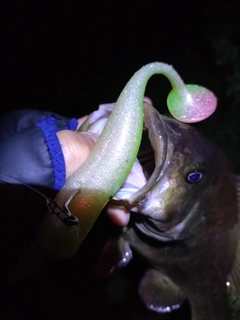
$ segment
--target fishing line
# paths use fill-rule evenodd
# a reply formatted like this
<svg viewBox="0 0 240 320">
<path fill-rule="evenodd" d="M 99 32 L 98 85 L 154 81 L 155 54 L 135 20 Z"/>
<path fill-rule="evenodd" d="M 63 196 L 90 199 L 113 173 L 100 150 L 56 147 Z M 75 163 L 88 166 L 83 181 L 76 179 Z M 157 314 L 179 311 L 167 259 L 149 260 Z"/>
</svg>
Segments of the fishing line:
<svg viewBox="0 0 240 320">
<path fill-rule="evenodd" d="M 68 203 L 70 202 L 71 198 L 67 201 L 63 208 L 59 206 L 57 202 L 46 196 L 42 193 L 36 189 L 29 185 L 25 183 L 19 179 L 7 174 L 4 174 L 7 176 L 15 180 L 19 181 L 23 185 L 42 196 L 46 201 L 47 206 L 51 213 L 56 215 L 66 226 L 70 226 L 78 224 L 78 218 L 72 214 L 70 212 L 68 208 Z M 4 183 L 11 185 L 13 185 L 11 183 L 3 180 L 0 180 Z"/>
</svg>

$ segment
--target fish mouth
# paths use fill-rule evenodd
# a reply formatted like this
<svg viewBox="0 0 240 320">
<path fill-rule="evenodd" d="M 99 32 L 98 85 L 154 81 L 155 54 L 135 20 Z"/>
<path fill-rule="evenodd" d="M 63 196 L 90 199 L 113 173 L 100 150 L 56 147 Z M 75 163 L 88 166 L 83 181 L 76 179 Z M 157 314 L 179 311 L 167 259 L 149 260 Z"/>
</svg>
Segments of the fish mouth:
<svg viewBox="0 0 240 320">
<path fill-rule="evenodd" d="M 144 102 L 144 126 L 142 139 L 142 143 L 138 155 L 138 159 L 143 169 L 143 172 L 147 180 L 144 186 L 130 196 L 129 201 L 130 206 L 136 205 L 140 208 L 144 201 L 146 195 L 156 184 L 160 180 L 166 169 L 169 156 L 169 143 L 168 132 L 169 130 L 163 117 L 158 112 L 155 108 L 148 104 Z M 146 151 L 144 146 L 145 142 L 147 146 Z"/>
<path fill-rule="evenodd" d="M 176 134 L 166 121 L 167 118 L 159 114 L 155 108 L 144 102 L 144 125 L 141 144 L 137 158 L 141 168 L 145 179 L 143 184 L 143 179 L 135 179 L 135 189 L 130 187 L 126 181 L 126 186 L 127 192 L 123 191 L 124 187 L 113 197 L 112 202 L 126 208 L 131 214 L 131 220 L 141 232 L 158 240 L 169 241 L 174 238 L 166 234 L 170 227 L 172 221 L 165 217 L 162 220 L 160 217 L 154 218 L 162 210 L 151 209 L 151 197 L 149 196 L 156 185 L 164 180 L 163 176 L 172 158 L 173 150 L 172 136 Z M 133 175 L 139 175 L 139 169 L 135 169 L 135 173 L 133 170 Z M 158 204 L 162 200 L 157 198 Z M 141 184 L 138 182 L 141 180 Z"/>
</svg>

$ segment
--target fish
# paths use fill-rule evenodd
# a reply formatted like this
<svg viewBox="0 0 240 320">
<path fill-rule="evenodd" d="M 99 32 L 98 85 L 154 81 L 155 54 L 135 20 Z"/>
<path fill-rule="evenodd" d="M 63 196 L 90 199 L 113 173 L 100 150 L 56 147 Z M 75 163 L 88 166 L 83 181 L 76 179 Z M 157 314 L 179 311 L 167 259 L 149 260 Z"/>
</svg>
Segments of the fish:
<svg viewBox="0 0 240 320">
<path fill-rule="evenodd" d="M 128 178 L 109 203 L 110 210 L 118 209 L 130 213 L 130 223 L 122 228 L 121 234 L 115 239 L 110 239 L 103 249 L 98 262 L 98 270 L 104 276 L 113 274 L 117 270 L 128 265 L 136 253 L 144 258 L 148 264 L 148 268 L 139 283 L 138 292 L 142 301 L 149 310 L 164 313 L 179 309 L 186 299 L 190 304 L 192 320 L 224 320 L 231 319 L 232 315 L 228 303 L 229 292 L 240 297 L 240 255 L 239 210 L 240 178 L 234 174 L 230 163 L 223 151 L 200 132 L 192 125 L 180 122 L 170 117 L 161 115 L 154 107 L 144 102 L 144 125 L 142 143 L 135 163 Z M 98 120 L 96 115 L 90 117 L 85 129 L 93 132 L 101 129 L 108 114 L 100 115 Z M 111 113 L 111 107 L 107 106 L 107 112 Z"/>
</svg>

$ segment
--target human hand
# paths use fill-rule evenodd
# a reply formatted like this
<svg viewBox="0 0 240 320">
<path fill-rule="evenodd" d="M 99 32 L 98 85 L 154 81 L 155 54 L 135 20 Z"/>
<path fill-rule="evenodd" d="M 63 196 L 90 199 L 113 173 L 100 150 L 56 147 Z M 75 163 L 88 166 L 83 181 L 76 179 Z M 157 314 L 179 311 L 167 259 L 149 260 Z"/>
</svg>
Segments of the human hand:
<svg viewBox="0 0 240 320">
<path fill-rule="evenodd" d="M 85 117 L 78 119 L 70 119 L 53 113 L 36 110 L 22 109 L 24 110 L 15 111 L 6 115 L 0 119 L 0 181 L 15 184 L 21 183 L 33 186 L 37 189 L 46 192 L 45 195 L 51 196 L 61 189 L 69 175 L 73 172 L 85 161 L 97 138 L 97 135 L 86 133 L 77 133 L 76 130 L 80 124 L 84 121 Z"/>
</svg>

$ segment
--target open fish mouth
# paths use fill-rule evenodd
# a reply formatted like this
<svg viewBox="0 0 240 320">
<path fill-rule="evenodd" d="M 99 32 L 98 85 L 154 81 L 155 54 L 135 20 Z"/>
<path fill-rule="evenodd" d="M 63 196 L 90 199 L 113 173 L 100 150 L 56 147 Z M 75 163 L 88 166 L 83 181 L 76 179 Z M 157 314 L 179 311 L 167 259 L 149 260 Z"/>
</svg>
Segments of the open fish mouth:
<svg viewBox="0 0 240 320">
<path fill-rule="evenodd" d="M 132 204 L 139 203 L 140 205 L 143 201 L 145 196 L 155 185 L 161 178 L 165 170 L 165 167 L 167 163 L 169 150 L 168 141 L 169 143 L 168 134 L 168 128 L 162 116 L 158 112 L 155 108 L 146 103 L 145 102 L 144 109 L 144 126 L 147 131 L 148 135 L 148 143 L 145 142 L 146 138 L 143 130 L 142 147 L 139 153 L 138 158 L 143 168 L 144 174 L 147 179 L 147 181 L 145 185 L 135 193 L 130 196 L 129 203 Z M 147 148 L 145 147 L 147 151 L 144 157 L 144 144 L 146 144 Z"/>
<path fill-rule="evenodd" d="M 141 145 L 139 151 L 138 156 L 130 173 L 127 179 L 123 185 L 112 199 L 111 202 L 117 205 L 122 206 L 132 213 L 131 216 L 132 220 L 139 230 L 148 235 L 159 240 L 172 240 L 172 236 L 168 236 L 166 232 L 171 226 L 171 221 L 165 218 L 158 217 L 161 210 L 161 199 L 156 194 L 152 197 L 152 191 L 157 184 L 164 184 L 165 181 L 164 174 L 171 160 L 173 149 L 173 145 L 171 142 L 171 136 L 176 134 L 171 127 L 167 126 L 166 118 L 160 115 L 156 109 L 145 103 L 144 110 L 144 125 Z M 157 202 L 158 210 L 153 206 L 153 201 Z"/>
<path fill-rule="evenodd" d="M 148 103 L 144 103 L 144 125 L 141 144 L 137 158 L 129 175 L 125 182 L 112 199 L 111 201 L 121 203 L 132 210 L 130 211 L 141 212 L 142 207 L 146 195 L 156 184 L 161 178 L 167 166 L 167 163 L 169 159 L 168 130 L 166 123 L 163 118 L 154 107 L 150 106 Z"/>
</svg>

